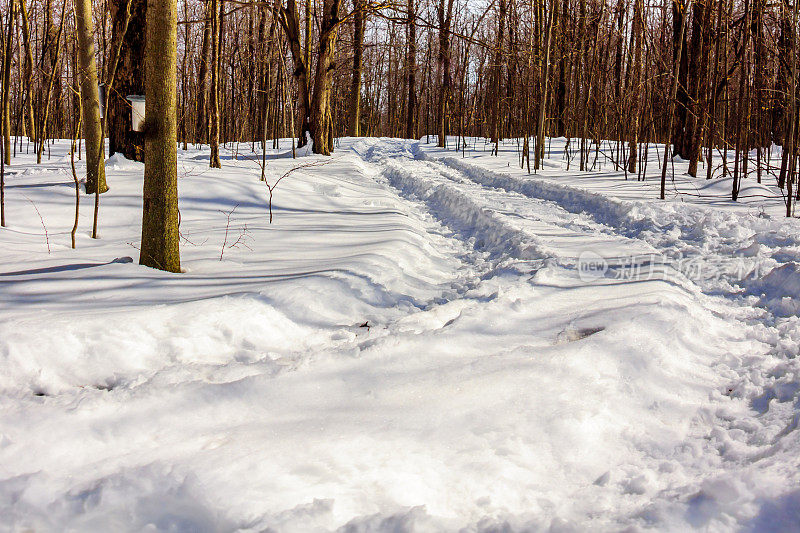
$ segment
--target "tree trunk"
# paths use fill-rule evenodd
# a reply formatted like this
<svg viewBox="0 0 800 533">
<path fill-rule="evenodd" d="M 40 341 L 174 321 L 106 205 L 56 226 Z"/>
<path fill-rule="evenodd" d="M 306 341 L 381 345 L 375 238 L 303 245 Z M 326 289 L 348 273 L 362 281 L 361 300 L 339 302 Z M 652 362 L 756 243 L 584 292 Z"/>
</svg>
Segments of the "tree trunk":
<svg viewBox="0 0 800 533">
<path fill-rule="evenodd" d="M 544 159 L 544 148 L 546 108 L 547 98 L 549 87 L 549 72 L 550 54 L 552 35 L 552 30 L 555 16 L 555 12 L 551 7 L 549 16 L 545 15 L 545 0 L 539 0 L 540 4 L 540 16 L 545 17 L 547 21 L 545 30 L 543 47 L 542 51 L 544 55 L 540 71 L 540 87 L 541 87 L 537 128 L 537 138 L 534 165 L 534 170 L 538 170 Z"/>
<path fill-rule="evenodd" d="M 293 74 L 298 90 L 298 107 L 297 112 L 300 119 L 300 129 L 298 133 L 298 147 L 306 146 L 307 138 L 306 133 L 310 131 L 309 118 L 311 106 L 311 100 L 309 90 L 309 66 L 300 41 L 300 32 L 299 17 L 296 0 L 287 0 L 286 6 L 281 6 L 279 12 L 279 20 L 285 33 L 295 68 Z"/>
<path fill-rule="evenodd" d="M 31 40 L 27 8 L 25 0 L 21 0 L 22 27 L 23 43 L 25 51 L 24 70 L 23 74 L 24 80 L 24 92 L 23 103 L 26 122 L 26 129 L 28 137 L 35 142 L 36 133 L 36 129 L 32 98 L 32 90 L 34 81 L 33 76 L 33 58 L 31 46 Z"/>
<path fill-rule="evenodd" d="M 788 108 L 791 73 L 790 61 L 786 59 L 778 62 L 778 73 L 775 85 L 776 103 L 772 116 L 773 141 L 781 146 L 785 145 L 789 127 Z M 791 23 L 790 12 L 791 8 L 789 0 L 782 0 L 781 5 L 780 34 L 778 40 L 778 58 L 789 58 L 794 42 L 794 31 Z"/>
<path fill-rule="evenodd" d="M 688 23 L 689 10 L 684 7 L 682 0 L 673 0 L 672 6 L 673 10 L 673 61 L 677 61 L 678 68 L 677 73 L 677 89 L 674 109 L 675 119 L 673 123 L 674 130 L 672 136 L 674 147 L 674 153 L 687 159 L 686 142 L 686 133 L 690 100 L 688 90 L 688 79 L 689 61 L 687 32 L 681 29 Z M 679 57 L 678 50 L 682 51 Z"/>
<path fill-rule="evenodd" d="M 61 45 L 61 38 L 63 31 L 66 9 L 66 0 L 63 0 L 61 18 L 58 28 L 52 27 L 49 22 L 51 16 L 49 1 L 46 5 L 46 19 L 48 30 L 45 34 L 49 36 L 54 32 L 52 40 L 48 39 L 49 47 L 46 49 L 51 51 L 46 55 L 50 55 L 51 63 L 51 67 L 48 76 L 46 88 L 43 96 L 44 100 L 41 107 L 43 115 L 39 122 L 40 126 L 40 132 L 37 136 L 39 143 L 37 151 L 37 164 L 40 164 L 47 138 L 51 98 L 56 77 L 58 65 L 60 59 Z"/>
<path fill-rule="evenodd" d="M 355 4 L 353 16 L 353 59 L 352 76 L 350 96 L 349 123 L 349 135 L 353 137 L 360 137 L 361 105 L 361 83 L 363 64 L 364 17 L 363 4 L 363 0 L 355 0 Z"/>
<path fill-rule="evenodd" d="M 212 23 L 211 2 L 205 2 L 203 35 L 198 70 L 197 98 L 195 124 L 195 133 L 194 137 L 196 143 L 204 143 L 208 142 L 209 133 L 208 116 L 206 105 L 206 100 L 208 89 L 208 60 L 211 37 Z"/>
<path fill-rule="evenodd" d="M 498 27 L 497 38 L 495 43 L 494 60 L 492 67 L 492 85 L 490 125 L 490 139 L 493 144 L 497 143 L 500 137 L 501 105 L 502 100 L 501 93 L 501 83 L 504 53 L 503 53 L 505 25 L 507 7 L 506 0 L 500 0 L 498 12 Z"/>
<path fill-rule="evenodd" d="M 13 46 L 14 23 L 16 18 L 16 5 L 15 0 L 10 0 L 9 11 L 7 15 L 7 34 L 5 39 L 3 67 L 3 75 L 2 114 L 2 129 L 4 148 L 4 160 L 6 165 L 11 165 L 11 143 L 10 139 L 11 127 L 10 113 L 11 103 L 11 98 L 10 87 L 11 79 L 10 75 L 12 62 Z"/>
<path fill-rule="evenodd" d="M 452 19 L 453 7 L 453 0 L 440 0 L 437 11 L 439 24 L 439 50 L 438 59 L 439 69 L 442 77 L 442 81 L 439 94 L 439 103 L 438 114 L 439 124 L 438 147 L 446 147 L 446 139 L 448 132 L 448 106 L 451 95 L 452 85 L 452 81 L 450 69 L 451 60 L 450 53 L 450 28 Z"/>
<path fill-rule="evenodd" d="M 211 30 L 211 77 L 210 102 L 210 168 L 221 168 L 219 156 L 219 123 L 220 119 L 219 98 L 220 58 L 220 43 L 221 37 L 220 26 L 221 20 L 222 2 L 218 0 L 211 0 L 210 7 L 212 19 Z"/>
<path fill-rule="evenodd" d="M 796 139 L 798 123 L 797 102 L 797 40 L 794 33 L 798 22 L 798 2 L 795 1 L 792 6 L 791 25 L 791 43 L 789 49 L 790 78 L 787 110 L 789 117 L 789 123 L 787 135 L 787 141 L 784 146 L 784 152 L 788 155 L 789 167 L 788 172 L 785 178 L 787 190 L 786 203 L 786 217 L 793 217 L 793 197 L 792 186 L 795 181 L 796 153 Z M 783 7 L 788 11 L 788 0 Z M 784 16 L 788 17 L 788 12 Z"/>
<path fill-rule="evenodd" d="M 662 162 L 662 170 L 660 188 L 660 199 L 665 199 L 666 179 L 666 173 L 668 165 L 669 153 L 670 144 L 675 142 L 674 140 L 675 135 L 673 127 L 673 123 L 675 116 L 675 108 L 678 90 L 680 73 L 683 53 L 683 46 L 685 39 L 686 23 L 691 0 L 689 0 L 681 13 L 679 6 L 677 13 L 681 21 L 681 25 L 678 29 L 678 33 L 674 37 L 674 44 L 676 47 L 673 54 L 674 59 L 672 87 L 670 92 L 667 135 L 672 135 L 673 139 L 667 138 L 664 144 L 664 158 Z"/>
<path fill-rule="evenodd" d="M 707 13 L 711 11 L 706 6 L 706 0 L 694 2 L 694 10 L 692 16 L 692 32 L 691 49 L 689 53 L 688 86 L 690 100 L 684 139 L 683 157 L 689 160 L 688 174 L 696 178 L 700 151 L 700 140 L 702 120 L 705 110 L 699 103 L 699 98 L 702 93 L 705 70 L 704 59 L 707 55 L 705 50 L 707 39 L 705 35 L 708 26 Z"/>
<path fill-rule="evenodd" d="M 64 24 L 61 20 L 58 25 L 53 24 L 52 0 L 45 0 L 45 21 L 44 36 L 46 40 L 46 47 L 43 54 L 44 62 L 50 69 L 47 88 L 43 110 L 46 118 L 40 126 L 43 132 L 53 131 L 53 135 L 57 136 L 59 132 L 58 126 L 61 121 L 57 108 L 61 94 L 61 77 L 58 69 L 61 53 L 61 40 Z M 40 142 L 40 152 L 44 147 Z M 37 163 L 41 162 L 37 153 Z M 47 134 L 41 137 L 47 138 Z"/>
<path fill-rule="evenodd" d="M 143 265 L 171 272 L 180 272 L 179 243 L 179 220 L 177 186 L 177 122 L 176 118 L 177 30 L 177 0 L 150 0 L 147 13 L 146 70 L 145 162 L 143 198 L 142 237 L 139 262 Z"/>
<path fill-rule="evenodd" d="M 632 44 L 633 48 L 632 55 L 632 65 L 630 77 L 630 84 L 629 91 L 633 101 L 631 106 L 632 110 L 632 115 L 631 136 L 629 144 L 629 152 L 627 166 L 627 171 L 631 173 L 637 173 L 637 154 L 640 123 L 640 99 L 639 94 L 641 90 L 641 77 L 642 35 L 644 27 L 642 0 L 634 0 L 635 2 L 632 26 Z"/>
<path fill-rule="evenodd" d="M 412 139 L 416 138 L 416 120 L 417 105 L 416 82 L 416 72 L 417 68 L 416 61 L 417 50 L 416 45 L 416 11 L 414 0 L 408 0 L 408 40 L 407 69 L 408 70 L 407 93 L 406 123 L 405 134 L 406 138 Z"/>
<path fill-rule="evenodd" d="M 558 79 L 555 97 L 557 125 L 556 132 L 556 137 L 567 137 L 567 130 L 566 112 L 567 104 L 567 47 L 568 43 L 567 38 L 567 22 L 569 14 L 569 4 L 568 0 L 564 0 L 558 23 L 560 38 L 561 52 L 558 64 Z"/>
<path fill-rule="evenodd" d="M 318 53 L 316 74 L 314 82 L 314 91 L 311 103 L 310 126 L 314 153 L 329 155 L 333 148 L 332 143 L 330 115 L 330 103 L 332 84 L 332 75 L 335 69 L 334 60 L 335 50 L 338 31 L 340 0 L 324 0 L 322 22 L 320 28 Z"/>
<path fill-rule="evenodd" d="M 75 12 L 78 46 L 78 60 L 80 68 L 81 102 L 83 127 L 86 144 L 86 190 L 87 194 L 94 194 L 98 189 L 101 194 L 108 190 L 105 179 L 104 164 L 104 150 L 100 111 L 97 70 L 95 62 L 94 35 L 91 0 L 77 0 L 75 4 Z"/>
<path fill-rule="evenodd" d="M 115 89 L 106 95 L 107 123 L 110 155 L 120 153 L 128 159 L 141 162 L 144 157 L 144 140 L 142 134 L 132 130 L 131 107 L 126 97 L 130 95 L 144 95 L 145 69 L 144 64 L 147 0 L 112 0 L 111 7 L 113 21 L 112 32 L 112 41 L 117 44 L 122 38 L 122 44 L 115 77 Z M 128 2 L 130 2 L 130 18 L 128 19 Z M 128 26 L 125 32 L 126 18 Z"/>
</svg>

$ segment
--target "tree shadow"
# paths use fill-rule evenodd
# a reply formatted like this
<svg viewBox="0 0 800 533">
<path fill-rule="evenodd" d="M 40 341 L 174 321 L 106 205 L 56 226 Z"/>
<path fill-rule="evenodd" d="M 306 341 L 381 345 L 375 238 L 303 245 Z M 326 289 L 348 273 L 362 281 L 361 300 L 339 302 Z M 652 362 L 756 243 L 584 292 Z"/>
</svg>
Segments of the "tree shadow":
<svg viewBox="0 0 800 533">
<path fill-rule="evenodd" d="M 133 261 L 132 257 L 120 257 L 111 261 L 103 263 L 77 263 L 32 269 L 23 270 L 8 272 L 0 272 L 0 277 L 31 275 L 54 273 L 79 270 L 119 263 L 132 263 Z"/>
</svg>

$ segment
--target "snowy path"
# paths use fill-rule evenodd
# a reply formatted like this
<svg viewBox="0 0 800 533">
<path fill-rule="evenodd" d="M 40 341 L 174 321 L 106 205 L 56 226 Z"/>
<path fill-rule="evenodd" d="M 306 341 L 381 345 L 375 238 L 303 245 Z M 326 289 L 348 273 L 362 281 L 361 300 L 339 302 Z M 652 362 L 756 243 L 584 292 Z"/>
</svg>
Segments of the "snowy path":
<svg viewBox="0 0 800 533">
<path fill-rule="evenodd" d="M 744 405 L 718 406 L 716 411 L 701 409 L 697 416 L 710 424 L 706 430 L 715 442 L 705 453 L 722 455 L 722 475 L 709 476 L 687 502 L 684 518 L 692 527 L 706 526 L 722 508 L 734 515 L 744 499 L 739 481 L 748 478 L 755 492 L 769 484 L 767 470 L 784 483 L 798 476 L 784 473 L 800 463 L 791 455 L 799 448 L 796 431 L 800 417 L 797 377 L 800 373 L 795 357 L 797 347 L 785 344 L 797 335 L 796 317 L 785 318 L 748 307 L 754 303 L 775 312 L 769 297 L 745 298 L 736 282 L 747 275 L 763 275 L 793 256 L 799 240 L 786 234 L 794 229 L 792 224 L 770 226 L 761 215 L 743 217 L 686 206 L 679 207 L 624 203 L 604 195 L 486 169 L 450 155 L 431 157 L 414 145 L 386 142 L 365 152 L 366 158 L 383 165 L 389 182 L 409 198 L 422 200 L 436 217 L 477 248 L 490 252 L 490 256 L 539 259 L 571 269 L 581 268 L 581 259 L 602 257 L 609 270 L 601 279 L 577 273 L 582 282 L 626 285 L 624 292 L 630 291 L 630 282 L 658 279 L 678 284 L 711 313 L 725 318 L 731 331 L 739 330 L 765 343 L 756 348 L 764 357 L 746 351 L 725 353 L 723 364 L 711 363 L 730 383 L 722 389 L 724 395 L 747 399 L 759 416 L 751 417 Z M 793 530 L 800 527 L 800 517 L 792 510 L 784 523 L 775 515 L 753 523 L 763 530 L 766 522 L 775 521 L 774 530 Z M 800 496 L 795 491 L 781 500 L 784 512 L 794 506 Z M 741 307 L 731 309 L 724 300 L 704 298 L 703 291 L 736 301 Z M 576 274 L 559 271 L 559 282 L 571 286 L 566 280 Z M 581 329 L 592 334 L 598 327 Z M 759 370 L 763 377 L 752 379 Z"/>
<path fill-rule="evenodd" d="M 733 263 L 791 266 L 798 243 L 794 226 L 759 216 L 673 203 L 632 202 L 518 173 L 493 171 L 483 160 L 467 161 L 405 140 L 345 140 L 329 164 L 300 172 L 276 193 L 276 223 L 265 221 L 265 192 L 252 161 L 227 157 L 222 171 L 208 171 L 206 153 L 189 151 L 180 155 L 184 275 L 168 275 L 113 259 L 135 254 L 141 165 L 111 161 L 101 242 L 81 236 L 77 251 L 67 249 L 71 194 L 63 156 L 43 170 L 31 165 L 14 176 L 9 196 L 11 229 L 0 233 L 0 245 L 8 250 L 0 266 L 0 458 L 0 514 L 10 530 L 332 531 L 564 531 L 640 529 L 795 531 L 798 524 L 798 418 L 797 317 L 787 303 L 740 291 Z M 50 230 L 52 253 L 47 252 L 31 202 L 38 204 Z M 719 274 L 694 275 L 682 258 L 718 267 Z M 610 264 L 605 272 L 582 271 L 588 254 Z M 276 153 L 270 163 L 270 175 L 279 175 L 293 163 Z M 247 235 L 247 247 L 223 248 L 230 235 Z"/>
</svg>

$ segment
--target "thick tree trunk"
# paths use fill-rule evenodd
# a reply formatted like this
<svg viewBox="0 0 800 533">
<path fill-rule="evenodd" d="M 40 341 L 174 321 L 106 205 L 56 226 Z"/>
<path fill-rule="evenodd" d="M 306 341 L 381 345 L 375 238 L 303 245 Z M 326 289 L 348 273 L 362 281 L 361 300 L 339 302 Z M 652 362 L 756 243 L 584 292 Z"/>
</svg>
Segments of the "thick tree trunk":
<svg viewBox="0 0 800 533">
<path fill-rule="evenodd" d="M 142 238 L 139 262 L 143 265 L 171 272 L 180 272 L 179 243 L 179 220 L 177 186 L 177 122 L 176 118 L 177 28 L 177 0 L 149 0 L 147 12 L 146 71 L 145 163 L 143 197 Z"/>
<path fill-rule="evenodd" d="M 747 170 L 749 127 L 749 86 L 749 62 L 745 61 L 749 45 L 750 27 L 752 12 L 750 0 L 744 0 L 744 18 L 742 50 L 742 60 L 740 68 L 738 98 L 736 104 L 736 135 L 735 154 L 731 194 L 732 201 L 737 201 L 739 196 L 741 181 L 747 174 Z"/>
<path fill-rule="evenodd" d="M 86 193 L 93 194 L 99 189 L 100 194 L 107 191 L 104 168 L 104 153 L 97 71 L 95 60 L 94 36 L 91 0 L 76 0 L 75 5 L 75 12 L 78 47 L 78 62 L 80 69 L 81 103 L 83 128 L 86 145 Z"/>
<path fill-rule="evenodd" d="M 311 103 L 310 124 L 311 135 L 313 140 L 313 151 L 318 154 L 329 155 L 333 149 L 330 115 L 330 106 L 332 83 L 332 75 L 335 69 L 334 60 L 338 29 L 340 0 L 325 0 L 323 6 L 324 11 L 320 28 L 319 43 L 316 74 L 314 82 L 314 91 Z"/>
<path fill-rule="evenodd" d="M 309 118 L 311 106 L 311 99 L 309 91 L 309 69 L 307 59 L 300 42 L 300 26 L 296 0 L 287 0 L 286 6 L 281 6 L 279 12 L 279 20 L 286 35 L 287 41 L 292 55 L 294 66 L 293 76 L 295 79 L 298 91 L 297 113 L 300 118 L 300 129 L 298 133 L 298 147 L 306 146 L 307 138 L 306 133 L 310 131 Z"/>
<path fill-rule="evenodd" d="M 702 117 L 706 112 L 699 102 L 699 98 L 702 93 L 705 68 L 703 61 L 707 56 L 705 48 L 707 40 L 705 34 L 707 30 L 708 22 L 706 0 L 694 2 L 694 11 L 692 17 L 692 32 L 691 49 L 689 53 L 688 85 L 690 100 L 686 127 L 684 135 L 684 144 L 682 156 L 689 160 L 689 167 L 688 172 L 692 177 L 697 177 L 697 168 L 700 155 L 700 140 L 702 121 Z"/>
<path fill-rule="evenodd" d="M 688 81 L 689 59 L 686 31 L 681 29 L 688 21 L 689 12 L 683 5 L 682 0 L 673 0 L 672 6 L 673 10 L 673 61 L 678 60 L 678 70 L 676 99 L 674 109 L 673 134 L 674 154 L 687 159 L 686 142 L 686 134 L 690 101 L 688 90 Z M 678 49 L 683 51 L 678 58 Z"/>
<path fill-rule="evenodd" d="M 144 62 L 147 0 L 112 0 L 111 5 L 113 22 L 112 31 L 113 42 L 118 43 L 122 38 L 122 45 L 115 78 L 114 89 L 106 95 L 107 123 L 110 155 L 120 153 L 129 159 L 141 162 L 144 157 L 144 140 L 142 134 L 132 130 L 131 107 L 126 97 L 130 95 L 143 95 L 145 86 L 145 67 Z M 127 3 L 131 3 L 127 31 L 123 30 L 128 16 Z"/>
</svg>

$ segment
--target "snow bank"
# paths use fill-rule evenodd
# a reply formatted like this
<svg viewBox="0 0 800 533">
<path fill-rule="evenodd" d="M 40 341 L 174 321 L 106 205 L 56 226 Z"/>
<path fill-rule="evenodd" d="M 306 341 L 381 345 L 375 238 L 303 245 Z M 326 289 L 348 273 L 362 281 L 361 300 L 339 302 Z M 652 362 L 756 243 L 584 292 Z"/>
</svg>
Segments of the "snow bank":
<svg viewBox="0 0 800 533">
<path fill-rule="evenodd" d="M 105 164 L 107 171 L 139 171 L 143 172 L 144 168 L 144 164 L 143 163 L 127 159 L 122 153 L 117 152 L 106 159 Z"/>
</svg>

